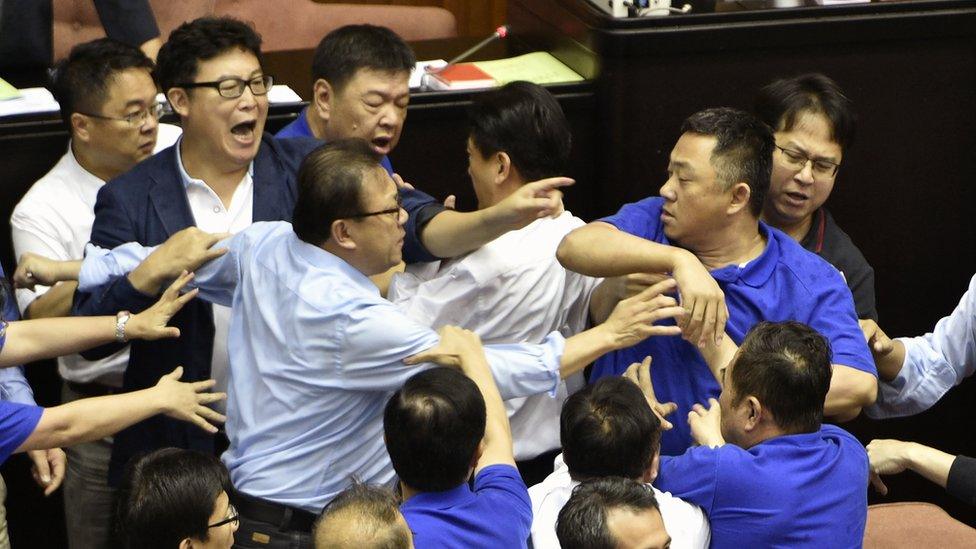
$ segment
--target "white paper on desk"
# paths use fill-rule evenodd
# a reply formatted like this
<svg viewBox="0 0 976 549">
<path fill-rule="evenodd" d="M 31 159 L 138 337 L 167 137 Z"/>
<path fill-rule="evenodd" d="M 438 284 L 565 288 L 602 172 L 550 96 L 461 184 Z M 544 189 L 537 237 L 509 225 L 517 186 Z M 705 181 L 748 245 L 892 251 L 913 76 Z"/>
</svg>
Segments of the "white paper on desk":
<svg viewBox="0 0 976 549">
<path fill-rule="evenodd" d="M 426 70 L 428 66 L 436 69 L 446 66 L 447 62 L 441 58 L 436 60 L 422 61 L 416 62 L 416 65 L 409 78 L 409 89 L 420 89 L 423 85 L 423 78 L 427 71 Z"/>
<path fill-rule="evenodd" d="M 17 115 L 30 114 L 53 112 L 58 112 L 60 108 L 50 91 L 42 87 L 20 89 L 21 97 L 2 101 L 0 101 L 0 117 Z"/>
</svg>

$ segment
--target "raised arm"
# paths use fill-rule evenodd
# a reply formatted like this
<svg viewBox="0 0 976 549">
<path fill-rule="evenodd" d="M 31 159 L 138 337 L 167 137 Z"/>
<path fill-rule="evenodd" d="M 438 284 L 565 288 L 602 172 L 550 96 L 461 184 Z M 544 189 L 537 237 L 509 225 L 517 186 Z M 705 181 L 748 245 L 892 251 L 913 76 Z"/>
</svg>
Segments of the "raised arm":
<svg viewBox="0 0 976 549">
<path fill-rule="evenodd" d="M 0 351 L 0 368 L 33 361 L 76 353 L 96 346 L 119 341 L 120 334 L 122 340 L 141 339 L 151 340 L 179 336 L 179 329 L 165 326 L 171 317 L 182 308 L 185 303 L 196 296 L 196 289 L 183 295 L 179 293 L 193 277 L 192 273 L 183 273 L 167 290 L 156 304 L 140 313 L 131 316 L 119 334 L 117 330 L 118 317 L 113 316 L 48 318 L 11 322 L 7 324 L 4 343 Z"/>
<path fill-rule="evenodd" d="M 218 430 L 211 422 L 223 422 L 225 417 L 204 405 L 226 398 L 224 393 L 206 393 L 216 382 L 210 380 L 192 383 L 183 383 L 178 381 L 182 374 L 182 366 L 172 372 L 162 377 L 155 387 L 123 394 L 83 399 L 44 410 L 40 420 L 35 429 L 17 451 L 26 451 L 60 447 L 103 438 L 150 417 L 162 413 L 174 418 L 193 423 L 212 434 Z"/>
</svg>

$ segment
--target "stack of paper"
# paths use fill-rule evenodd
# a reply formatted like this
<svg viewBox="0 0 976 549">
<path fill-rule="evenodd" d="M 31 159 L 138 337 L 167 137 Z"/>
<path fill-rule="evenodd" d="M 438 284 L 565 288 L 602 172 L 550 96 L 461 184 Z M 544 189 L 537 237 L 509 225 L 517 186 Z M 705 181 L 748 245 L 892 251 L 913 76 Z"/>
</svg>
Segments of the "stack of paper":
<svg viewBox="0 0 976 549">
<path fill-rule="evenodd" d="M 435 70 L 425 76 L 425 87 L 436 90 L 453 90 L 489 88 L 520 80 L 541 84 L 549 84 L 584 81 L 583 77 L 578 74 L 547 52 L 535 52 L 511 58 L 465 63 L 459 63 L 439 72 Z"/>
</svg>

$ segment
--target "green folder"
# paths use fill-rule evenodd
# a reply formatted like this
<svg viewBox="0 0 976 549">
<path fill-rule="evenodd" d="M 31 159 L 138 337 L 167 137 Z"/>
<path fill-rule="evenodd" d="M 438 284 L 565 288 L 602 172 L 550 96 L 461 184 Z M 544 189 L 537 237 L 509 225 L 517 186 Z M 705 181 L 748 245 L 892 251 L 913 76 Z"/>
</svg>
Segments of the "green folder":
<svg viewBox="0 0 976 549">
<path fill-rule="evenodd" d="M 4 100 L 13 99 L 21 97 L 19 90 L 1 78 L 0 79 L 0 100 Z"/>
</svg>

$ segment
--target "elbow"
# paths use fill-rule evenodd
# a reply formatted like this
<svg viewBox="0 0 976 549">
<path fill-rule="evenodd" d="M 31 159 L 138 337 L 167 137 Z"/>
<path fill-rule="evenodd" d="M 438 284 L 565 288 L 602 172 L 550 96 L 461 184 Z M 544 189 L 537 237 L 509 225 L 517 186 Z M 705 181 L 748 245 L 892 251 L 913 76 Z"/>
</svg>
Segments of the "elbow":
<svg viewBox="0 0 976 549">
<path fill-rule="evenodd" d="M 575 250 L 577 246 L 578 234 L 579 229 L 575 229 L 563 237 L 557 249 L 556 254 L 557 261 L 566 269 L 575 271 L 573 259 L 575 256 Z"/>
<path fill-rule="evenodd" d="M 837 393 L 836 396 L 829 394 L 825 411 L 826 415 L 839 422 L 845 422 L 855 419 L 861 412 L 863 408 L 873 405 L 877 398 L 878 384 L 877 379 L 872 375 L 862 372 L 847 381 L 843 387 L 839 387 L 840 391 L 831 391 L 831 393 Z"/>
</svg>

